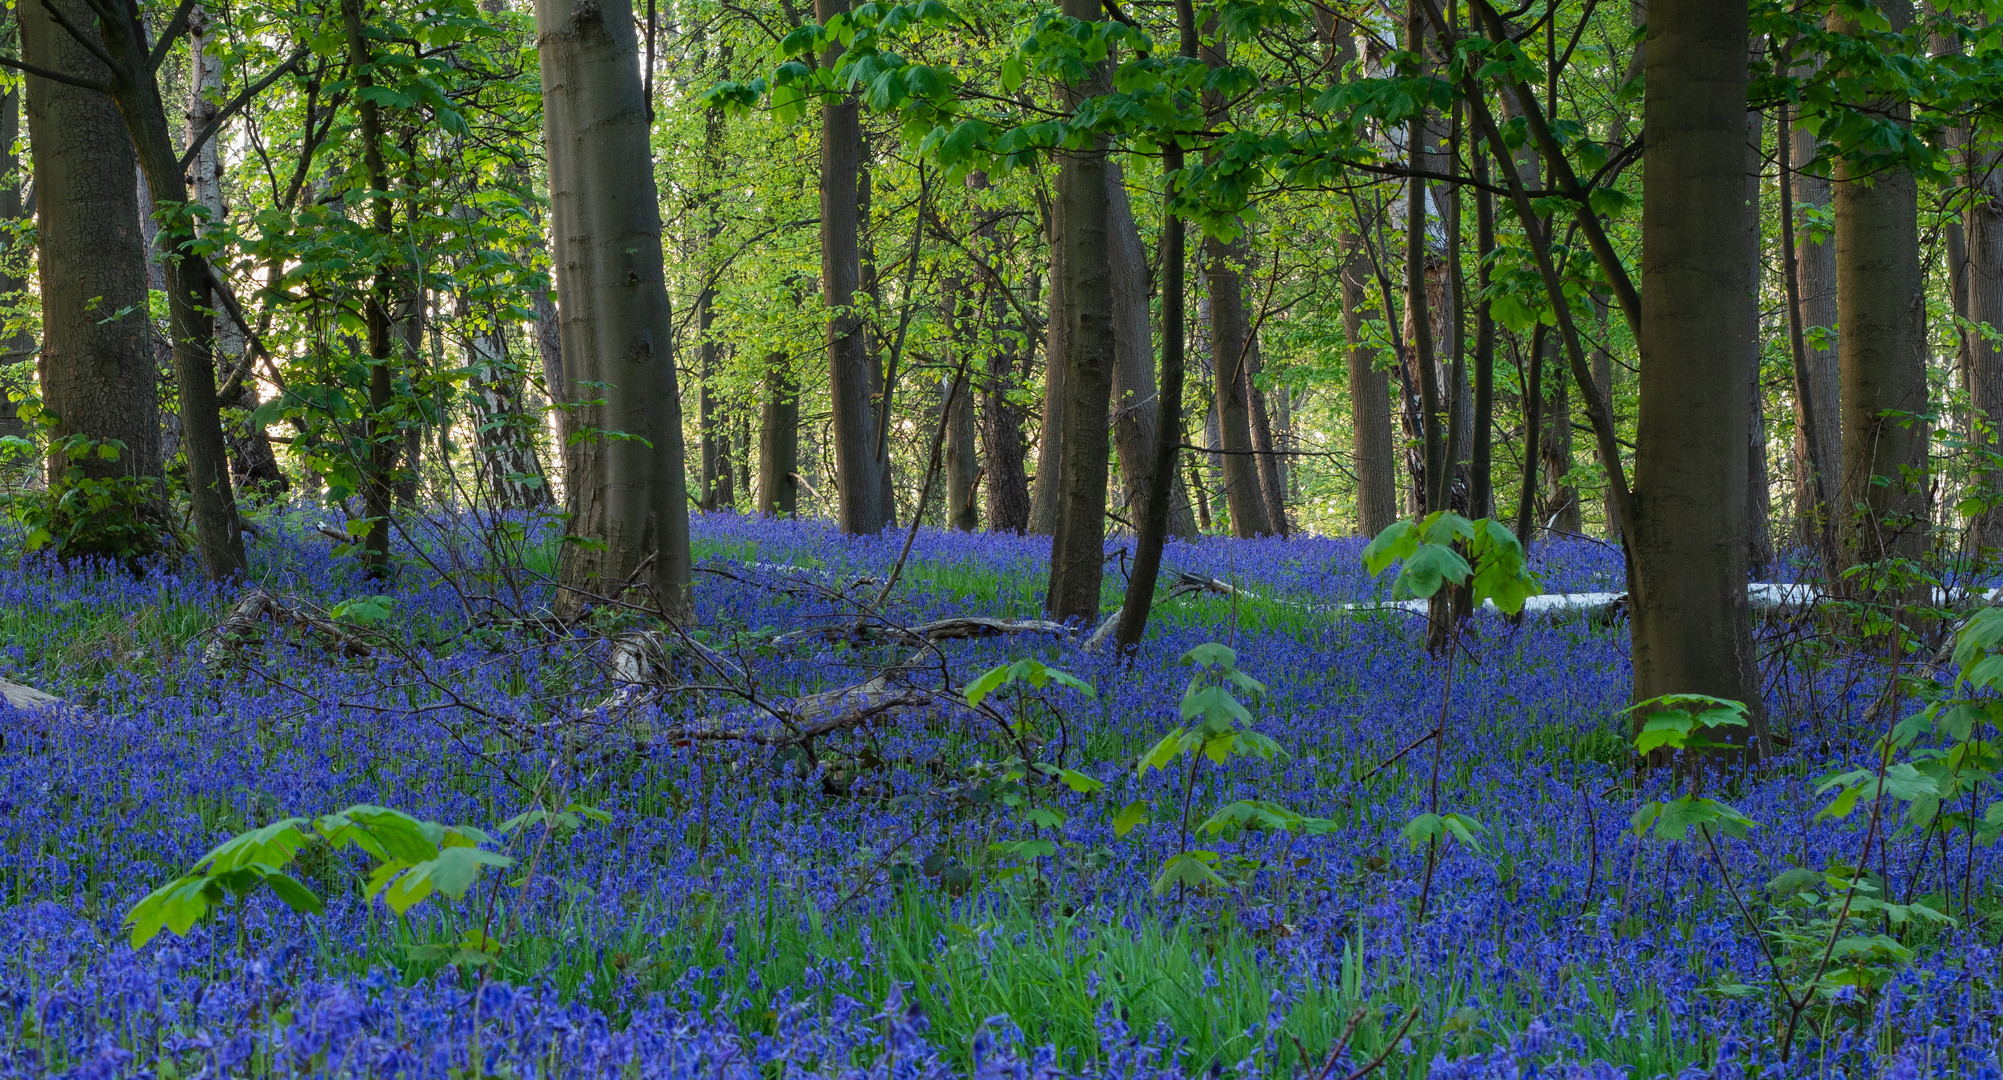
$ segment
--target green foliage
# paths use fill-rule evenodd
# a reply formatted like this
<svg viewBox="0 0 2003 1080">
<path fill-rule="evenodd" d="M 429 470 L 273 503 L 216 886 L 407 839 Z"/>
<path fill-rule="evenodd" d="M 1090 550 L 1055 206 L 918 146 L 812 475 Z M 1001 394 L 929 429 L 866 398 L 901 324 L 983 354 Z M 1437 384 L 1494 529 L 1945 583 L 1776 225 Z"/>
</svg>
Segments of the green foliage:
<svg viewBox="0 0 2003 1080">
<path fill-rule="evenodd" d="M 1372 540 L 1363 553 L 1364 566 L 1373 575 L 1381 574 L 1394 563 L 1402 563 L 1392 586 L 1394 598 L 1431 598 L 1444 587 L 1468 589 L 1471 604 L 1491 603 L 1507 615 L 1520 613 L 1526 600 L 1540 591 L 1535 574 L 1528 569 L 1526 552 L 1509 528 L 1491 517 L 1473 521 L 1447 511 L 1437 511 L 1417 521 L 1403 520 L 1393 523 Z"/>
<path fill-rule="evenodd" d="M 317 839 L 339 850 L 356 849 L 376 862 L 366 881 L 366 896 L 378 897 L 399 917 L 437 893 L 461 901 L 486 869 L 513 866 L 513 858 L 484 848 L 493 838 L 477 828 L 422 821 L 388 808 L 361 804 L 316 818 L 291 817 L 241 834 L 220 844 L 198 860 L 190 872 L 152 891 L 130 910 L 125 919 L 133 948 L 143 947 L 164 929 L 182 936 L 220 905 L 233 902 L 239 906 L 265 887 L 295 911 L 308 915 L 322 910 L 322 900 L 288 872 L 304 847 Z"/>
<path fill-rule="evenodd" d="M 23 396 L 17 412 L 25 423 L 51 437 L 47 453 L 61 466 L 45 491 L 0 492 L 0 508 L 25 531 L 25 550 L 51 549 L 64 558 L 107 557 L 126 562 L 160 553 L 168 548 L 170 537 L 160 511 L 164 493 L 157 477 L 121 474 L 116 467 L 128 448 L 119 439 L 97 440 L 77 432 L 59 439 L 51 438 L 58 420 L 34 399 Z M 0 457 L 33 457 L 33 442 L 14 436 L 0 441 Z"/>
<path fill-rule="evenodd" d="M 1178 852 L 1163 863 L 1152 884 L 1156 895 L 1178 888 L 1221 889 L 1230 885 L 1226 872 L 1242 882 L 1257 870 L 1257 864 L 1208 849 L 1188 850 L 1188 823 L 1197 771 L 1206 759 L 1216 768 L 1241 757 L 1271 762 L 1288 756 L 1275 741 L 1246 727 L 1254 718 L 1238 697 L 1240 693 L 1256 701 L 1266 696 L 1269 688 L 1238 668 L 1235 651 L 1218 643 L 1205 643 L 1186 651 L 1180 662 L 1196 668 L 1179 705 L 1182 722 L 1140 757 L 1135 774 L 1143 778 L 1152 770 L 1166 771 L 1184 762 Z M 1214 809 L 1197 827 L 1197 832 L 1209 838 L 1231 838 L 1247 832 L 1270 831 L 1307 834 L 1329 831 L 1335 823 L 1303 815 L 1267 800 L 1236 800 Z M 1125 836 L 1140 824 L 1153 819 L 1151 807 L 1143 800 L 1125 806 L 1112 822 L 1117 836 Z"/>
</svg>

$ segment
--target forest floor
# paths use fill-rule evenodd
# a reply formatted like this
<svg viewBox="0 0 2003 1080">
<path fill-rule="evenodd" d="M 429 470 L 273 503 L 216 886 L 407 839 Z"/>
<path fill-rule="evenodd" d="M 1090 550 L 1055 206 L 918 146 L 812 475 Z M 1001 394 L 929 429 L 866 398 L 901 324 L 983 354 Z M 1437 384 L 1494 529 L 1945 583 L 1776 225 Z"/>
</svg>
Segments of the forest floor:
<svg viewBox="0 0 2003 1080">
<path fill-rule="evenodd" d="M 1760 635 L 1773 722 L 1792 748 L 1716 795 L 1758 823 L 1744 838 L 1656 840 L 1629 831 L 1636 806 L 1680 793 L 1669 776 L 1637 773 L 1627 734 L 1626 624 L 1584 619 L 1476 620 L 1450 671 L 1409 614 L 1344 610 L 1384 592 L 1360 567 L 1361 541 L 1318 539 L 1171 544 L 1167 566 L 1234 586 L 1168 598 L 1131 666 L 1077 632 L 920 640 L 902 629 L 949 617 L 1037 618 L 1046 541 L 921 530 L 898 585 L 878 601 L 903 535 L 844 541 L 823 524 L 699 516 L 695 630 L 636 654 L 617 619 L 567 631 L 542 617 L 552 550 L 531 531 L 493 531 L 516 550 L 499 559 L 465 521 L 425 533 L 393 587 L 364 583 L 303 516 L 270 514 L 254 552 L 256 584 L 297 616 L 215 630 L 247 591 L 157 566 L 140 575 L 0 553 L 0 677 L 55 693 L 63 706 L 0 713 L 0 1076 L 818 1077 L 1287 1075 L 1311 1077 L 1996 1076 L 2003 1019 L 1996 923 L 2003 883 L 1994 851 L 1886 822 L 1871 852 L 1884 898 L 1834 959 L 1814 927 L 1828 888 L 1787 872 L 1856 858 L 1867 818 L 1818 819 L 1817 778 L 1872 759 L 1863 717 L 1883 679 L 1868 663 L 1821 660 L 1798 622 L 1763 621 Z M 237 832 L 357 803 L 481 829 L 514 864 L 398 916 L 368 894 L 365 858 L 314 842 L 289 869 L 326 907 L 301 915 L 262 889 L 218 905 L 216 917 L 133 949 L 122 921 L 134 904 Z M 1172 729 L 1192 670 L 1178 659 L 1203 642 L 1223 642 L 1269 694 L 1237 694 L 1283 755 L 1137 773 L 1136 762 Z M 1550 592 L 1618 589 L 1617 553 L 1573 540 L 1539 546 L 1532 560 Z M 1030 658 L 1095 688 L 1008 686 L 972 712 L 954 694 L 986 669 Z M 1235 799 L 1263 800 L 1290 828 L 1185 836 L 1185 827 Z M 1212 851 L 1215 882 L 1150 887 L 1183 850 Z M 1407 825 L 1429 810 L 1471 818 L 1468 837 L 1409 843 Z M 1796 996 L 1793 988 L 1847 970 L 1851 990 Z M 900 706 L 844 722 L 842 709 L 909 692 Z M 787 734 L 817 717 L 841 722 L 813 741 Z"/>
</svg>

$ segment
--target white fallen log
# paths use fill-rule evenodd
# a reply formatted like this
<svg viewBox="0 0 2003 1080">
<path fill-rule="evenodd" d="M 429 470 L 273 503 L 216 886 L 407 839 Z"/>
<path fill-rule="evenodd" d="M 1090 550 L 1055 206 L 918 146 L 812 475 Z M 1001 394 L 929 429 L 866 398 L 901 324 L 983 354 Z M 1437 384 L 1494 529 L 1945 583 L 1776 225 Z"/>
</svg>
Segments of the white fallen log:
<svg viewBox="0 0 2003 1080">
<path fill-rule="evenodd" d="M 1529 618 L 1557 618 L 1569 615 L 1597 616 L 1616 610 L 1627 603 L 1627 594 L 1623 591 L 1539 594 L 1526 599 L 1522 615 Z M 1773 611 L 1809 608 L 1833 598 L 1827 590 L 1818 584 L 1787 582 L 1755 582 L 1747 586 L 1748 607 L 1755 611 Z M 1933 600 L 1939 606 L 1993 604 L 2003 600 L 2003 588 L 1968 590 L 1935 588 Z M 1429 611 L 1429 601 L 1422 599 L 1398 601 L 1379 601 L 1344 604 L 1342 608 L 1349 611 L 1399 611 L 1423 616 Z M 1500 614 L 1492 601 L 1484 601 L 1483 610 L 1490 614 Z"/>
<path fill-rule="evenodd" d="M 55 707 L 62 704 L 61 699 L 29 686 L 0 678 L 0 699 L 10 706 L 23 711 L 31 711 Z"/>
</svg>

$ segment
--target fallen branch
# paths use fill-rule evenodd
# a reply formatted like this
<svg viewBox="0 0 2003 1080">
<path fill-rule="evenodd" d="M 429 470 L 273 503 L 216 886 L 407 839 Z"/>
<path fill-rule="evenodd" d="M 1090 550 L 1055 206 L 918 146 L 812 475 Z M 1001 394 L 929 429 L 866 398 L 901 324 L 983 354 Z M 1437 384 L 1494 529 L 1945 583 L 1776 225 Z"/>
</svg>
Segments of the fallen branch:
<svg viewBox="0 0 2003 1080">
<path fill-rule="evenodd" d="M 242 598 L 215 627 L 215 639 L 204 653 L 202 662 L 205 667 L 215 668 L 229 661 L 236 650 L 256 638 L 258 624 L 266 620 L 291 626 L 321 639 L 348 657 L 365 657 L 372 653 L 370 646 L 347 628 L 321 615 L 275 597 L 261 589 L 254 589 Z"/>
<path fill-rule="evenodd" d="M 64 703 L 61 699 L 29 686 L 0 678 L 0 701 L 16 709 L 24 711 L 32 711 L 56 707 Z"/>
</svg>

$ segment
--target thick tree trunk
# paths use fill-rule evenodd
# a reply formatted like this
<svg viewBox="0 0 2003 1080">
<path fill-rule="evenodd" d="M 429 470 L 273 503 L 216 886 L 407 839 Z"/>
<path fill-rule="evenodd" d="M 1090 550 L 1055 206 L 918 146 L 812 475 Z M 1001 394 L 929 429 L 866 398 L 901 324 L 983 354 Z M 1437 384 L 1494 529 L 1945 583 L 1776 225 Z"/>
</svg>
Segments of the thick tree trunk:
<svg viewBox="0 0 2003 1080">
<path fill-rule="evenodd" d="M 1057 198 L 1061 206 L 1065 330 L 1063 355 L 1050 357 L 1051 364 L 1064 364 L 1066 389 L 1059 478 L 1060 494 L 1052 542 L 1046 612 L 1057 621 L 1097 622 L 1103 571 L 1108 478 L 1109 408 L 1114 349 L 1109 241 L 1108 161 L 1102 140 L 1091 147 L 1060 154 Z M 1087 96 L 1106 92 L 1108 73 L 1103 63 L 1088 68 L 1083 82 L 1066 88 L 1073 106 Z M 1064 0 L 1064 14 L 1089 21 L 1098 17 L 1099 5 L 1091 0 Z"/>
<path fill-rule="evenodd" d="M 190 249 L 193 237 L 183 208 L 190 202 L 185 175 L 169 131 L 167 115 L 144 32 L 134 13 L 124 19 L 97 19 L 108 68 L 107 90 L 121 115 L 137 161 L 146 178 L 157 218 L 175 223 L 160 239 L 170 261 L 166 281 L 176 383 L 181 406 L 181 434 L 197 541 L 205 571 L 215 581 L 240 575 L 246 565 L 218 404 L 212 345 L 210 270 L 204 257 Z M 82 4 L 64 8 L 69 23 L 87 26 L 93 20 Z M 34 19 L 49 36 L 64 33 L 52 20 Z"/>
<path fill-rule="evenodd" d="M 793 373 L 790 356 L 783 352 L 772 352 L 766 358 L 763 381 L 764 389 L 760 428 L 759 456 L 758 509 L 761 514 L 791 518 L 797 513 L 799 419 L 798 410 L 799 385 Z"/>
<path fill-rule="evenodd" d="M 1748 342 L 1757 338 L 1757 310 L 1753 291 L 1758 253 L 1750 221 L 1746 166 L 1747 8 L 1733 0 L 1654 0 L 1647 29 L 1644 128 L 1650 149 L 1644 161 L 1643 250 L 1640 323 L 1641 383 L 1633 509 L 1636 525 L 1631 557 L 1633 698 L 1637 703 L 1670 693 L 1699 693 L 1746 702 L 1756 716 L 1752 745 L 1764 748 L 1764 722 L 1746 605 L 1746 456 L 1749 445 L 1747 395 L 1719 390 L 1747 385 Z"/>
<path fill-rule="evenodd" d="M 1013 316 L 1002 274 L 1003 260 L 996 233 L 1000 211 L 982 210 L 973 236 L 979 253 L 992 276 L 984 284 L 987 307 L 986 326 L 992 336 L 985 377 L 973 380 L 980 389 L 979 424 L 982 456 L 985 460 L 983 489 L 988 527 L 992 531 L 1021 533 L 1028 529 L 1032 501 L 1025 466 L 1025 445 L 1020 412 L 1008 397 L 1018 380 L 1018 369 L 1026 370 L 1028 365 L 1018 341 L 1026 340 L 1030 327 L 1012 328 Z M 969 189 L 979 191 L 990 187 L 986 173 L 973 171 L 964 181 Z"/>
<path fill-rule="evenodd" d="M 859 103 L 854 96 L 844 96 L 823 105 L 820 179 L 822 294 L 829 311 L 826 332 L 839 524 L 850 535 L 874 535 L 883 529 L 888 511 L 883 498 L 884 479 L 875 456 L 872 398 L 880 378 L 871 356 L 865 323 L 857 309 L 862 281 L 859 190 L 862 154 Z M 816 13 L 822 23 L 849 10 L 848 0 L 817 0 Z M 831 67 L 839 57 L 839 46 L 833 46 L 822 62 Z"/>
<path fill-rule="evenodd" d="M 2003 348 L 1992 334 L 2003 331 L 2003 171 L 2003 153 L 1982 152 L 1967 168 L 1976 183 L 1963 219 L 1964 259 L 1961 275 L 1966 319 L 1980 328 L 1963 335 L 1972 412 L 1971 426 L 1981 434 L 1970 442 L 1991 456 L 2003 452 Z M 2003 547 L 2003 474 L 1991 464 L 1991 458 L 1980 471 L 1980 494 L 1995 504 L 1975 521 L 1975 542 L 1986 547 Z"/>
<path fill-rule="evenodd" d="M 1161 400 L 1157 395 L 1146 256 L 1120 169 L 1115 163 L 1107 168 L 1111 218 L 1110 259 L 1114 312 L 1113 431 L 1124 483 L 1124 513 L 1137 524 L 1146 516 L 1146 493 L 1151 489 L 1157 452 Z M 1197 525 L 1183 484 L 1172 468 L 1167 527 L 1170 535 L 1193 539 Z"/>
<path fill-rule="evenodd" d="M 85 480 L 129 479 L 152 488 L 136 509 L 144 520 L 128 524 L 163 526 L 164 503 L 156 368 L 146 311 L 147 279 L 132 144 L 115 104 L 101 93 L 30 75 L 26 77 L 26 107 L 35 184 L 43 342 L 38 368 L 43 405 L 54 422 L 47 465 L 51 494 L 73 487 L 65 475 L 73 468 Z M 19 8 L 24 62 L 84 78 L 104 78 L 104 68 L 37 4 Z M 71 0 L 58 6 L 71 21 L 90 24 L 84 4 Z M 73 457 L 59 449 L 64 441 L 79 435 L 95 443 Z M 114 456 L 107 458 L 99 450 L 116 444 Z M 75 555 L 110 553 L 75 549 Z"/>
<path fill-rule="evenodd" d="M 1227 242 L 1207 236 L 1204 243 L 1209 300 L 1210 344 L 1215 405 L 1218 428 L 1217 455 L 1234 535 L 1242 538 L 1274 535 L 1275 531 L 1265 501 L 1253 442 L 1249 371 L 1252 345 L 1243 302 L 1243 269 L 1246 251 L 1242 240 Z"/>
<path fill-rule="evenodd" d="M 616 596 L 637 582 L 652 555 L 652 582 L 667 615 L 681 619 L 689 614 L 690 565 L 684 449 L 647 116 L 630 4 L 622 0 L 537 0 L 536 19 L 561 326 L 565 384 L 560 393 L 571 402 L 603 398 L 605 405 L 577 406 L 575 421 L 580 429 L 638 435 L 642 438 L 588 438 L 569 448 L 566 484 L 571 532 L 601 542 L 602 548 L 566 545 L 562 577 L 572 607 L 592 596 Z"/>
<path fill-rule="evenodd" d="M 1051 204 L 1049 226 L 1049 298 L 1046 311 L 1044 391 L 1037 447 L 1037 466 L 1027 530 L 1034 535 L 1054 534 L 1060 499 L 1066 405 L 1069 397 L 1069 368 L 1063 359 L 1069 352 L 1069 325 L 1068 284 L 1065 272 L 1066 253 L 1063 246 L 1065 208 L 1060 198 Z"/>
<path fill-rule="evenodd" d="M 220 403 L 225 412 L 225 431 L 232 474 L 243 490 L 268 498 L 282 496 L 289 488 L 267 432 L 248 423 L 248 414 L 259 405 L 254 379 L 236 379 L 236 393 Z M 215 120 L 224 96 L 221 61 L 210 35 L 211 17 L 205 8 L 195 7 L 189 16 L 190 92 L 186 122 L 190 140 Z M 219 230 L 226 217 L 218 145 L 223 134 L 219 131 L 198 149 L 187 174 L 195 201 L 208 211 L 209 231 Z M 234 319 L 220 314 L 215 321 L 215 349 L 219 376 L 225 385 L 245 359 L 246 343 L 242 329 Z"/>
<path fill-rule="evenodd" d="M 1364 323 L 1371 313 L 1367 306 L 1370 271 L 1358 237 L 1345 234 L 1342 247 L 1346 253 L 1341 278 L 1342 311 L 1346 337 L 1348 385 L 1351 405 L 1351 451 L 1356 480 L 1356 512 L 1358 534 L 1373 538 L 1398 519 L 1395 439 L 1392 425 L 1388 374 L 1375 366 L 1375 350 L 1364 341 Z"/>
<path fill-rule="evenodd" d="M 1842 564 L 1851 567 L 1923 554 L 1927 540 L 1927 390 L 1923 284 L 1918 240 L 1917 183 L 1910 170 L 1878 167 L 1838 158 L 1834 191 L 1836 267 L 1842 344 L 1840 354 L 1842 470 L 1838 485 L 1837 508 Z M 1891 0 L 1882 9 L 1895 28 L 1911 25 L 1911 3 Z M 1855 20 L 1832 13 L 1831 28 L 1842 34 L 1856 32 Z M 1881 102 L 1896 117 L 1904 117 L 1905 106 Z"/>
</svg>

